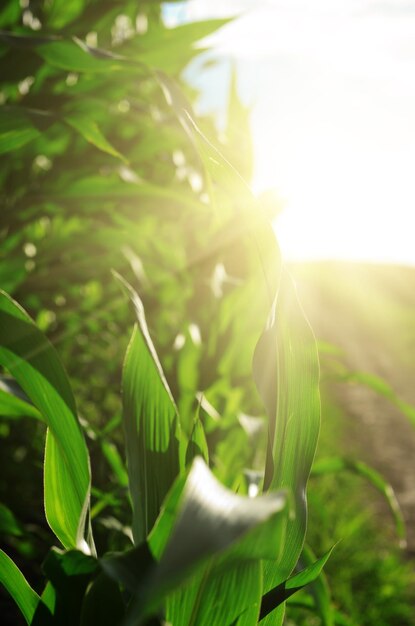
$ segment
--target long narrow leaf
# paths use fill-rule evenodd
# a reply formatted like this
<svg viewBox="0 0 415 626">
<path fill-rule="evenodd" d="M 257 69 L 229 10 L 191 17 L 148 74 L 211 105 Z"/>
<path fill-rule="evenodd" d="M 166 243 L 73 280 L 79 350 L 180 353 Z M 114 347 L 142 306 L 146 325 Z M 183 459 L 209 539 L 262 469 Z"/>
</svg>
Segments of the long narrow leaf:
<svg viewBox="0 0 415 626">
<path fill-rule="evenodd" d="M 287 540 L 279 563 L 265 565 L 265 591 L 269 590 L 286 580 L 297 563 L 303 546 L 307 520 L 306 486 L 315 452 L 320 424 L 319 368 L 316 344 L 313 334 L 299 304 L 293 283 L 289 275 L 284 271 L 281 286 L 273 308 L 268 327 L 258 343 L 254 357 L 253 370 L 255 380 L 269 417 L 269 435 L 270 439 L 265 478 L 265 488 L 279 489 L 288 488 L 293 492 L 295 501 L 295 518 L 288 523 Z M 277 621 L 269 616 L 264 623 L 280 624 L 282 617 Z"/>
<path fill-rule="evenodd" d="M 79 42 L 75 40 L 73 41 L 57 41 L 37 46 L 36 51 L 47 63 L 54 67 L 68 71 L 79 72 L 92 72 L 105 73 L 120 69 L 122 66 L 119 60 L 111 56 L 111 53 L 99 55 L 93 53 L 93 49 L 89 48 L 85 45 L 81 46 Z"/>
<path fill-rule="evenodd" d="M 64 119 L 67 124 L 74 129 L 87 141 L 92 144 L 100 150 L 118 158 L 125 162 L 127 161 L 107 140 L 94 120 L 88 117 L 75 114 L 67 114 Z"/>
<path fill-rule="evenodd" d="M 41 413 L 31 404 L 3 389 L 0 381 L 0 415 L 3 417 L 13 418 L 30 417 L 37 419 L 43 420 Z"/>
<path fill-rule="evenodd" d="M 3 43 L 14 47 L 26 49 L 30 49 L 39 45 L 51 43 L 61 39 L 60 37 L 54 35 L 42 36 L 38 35 L 34 36 L 25 34 L 19 34 L 3 30 L 0 30 L 0 41 Z"/>
<path fill-rule="evenodd" d="M 88 451 L 77 419 L 75 403 L 68 380 L 55 350 L 21 307 L 4 292 L 0 292 L 0 363 L 7 368 L 42 415 L 49 427 L 47 438 L 45 456 L 45 509 L 48 523 L 62 544 L 68 548 L 83 545 L 83 535 L 87 505 L 89 500 L 90 478 Z"/>
<path fill-rule="evenodd" d="M 30 624 L 37 607 L 40 601 L 40 597 L 31 587 L 22 573 L 12 560 L 0 549 L 0 583 L 3 584 L 18 606 L 27 623 Z"/>
<path fill-rule="evenodd" d="M 179 455 L 179 422 L 177 410 L 148 330 L 141 301 L 132 288 L 124 282 L 134 303 L 138 321 L 128 347 L 123 370 L 123 422 L 125 434 L 129 482 L 133 511 L 133 534 L 136 545 L 144 541 L 152 527 L 160 511 L 163 500 L 180 470 Z"/>
<path fill-rule="evenodd" d="M 316 610 L 317 613 L 321 620 L 322 626 L 333 626 L 334 622 L 334 608 L 332 603 L 330 587 L 323 569 L 322 569 L 319 576 L 308 585 L 305 591 L 313 598 Z M 317 560 L 315 555 L 309 545 L 305 544 L 303 550 L 300 560 L 300 564 L 307 567 L 313 565 Z"/>
<path fill-rule="evenodd" d="M 262 601 L 260 616 L 260 620 L 264 619 L 270 613 L 292 595 L 317 579 L 330 556 L 333 549 L 332 547 L 325 555 L 300 572 L 291 577 L 286 581 L 280 584 L 265 594 Z"/>
</svg>

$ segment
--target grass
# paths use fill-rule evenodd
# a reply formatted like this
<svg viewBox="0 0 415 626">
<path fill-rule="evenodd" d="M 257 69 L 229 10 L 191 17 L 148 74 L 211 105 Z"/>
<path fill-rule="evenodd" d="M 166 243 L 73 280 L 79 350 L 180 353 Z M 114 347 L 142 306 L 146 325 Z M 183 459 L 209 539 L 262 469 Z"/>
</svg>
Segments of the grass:
<svg viewBox="0 0 415 626">
<path fill-rule="evenodd" d="M 323 388 L 322 427 L 316 459 L 340 455 L 363 461 L 374 467 L 393 484 L 399 494 L 409 494 L 414 452 L 415 432 L 410 417 L 398 409 L 400 400 L 414 404 L 413 378 L 415 374 L 413 347 L 415 332 L 414 314 L 415 272 L 413 268 L 350 263 L 325 262 L 298 265 L 291 268 L 297 280 L 300 297 L 322 347 L 321 358 L 324 383 Z M 354 623 L 370 626 L 374 624 L 407 626 L 415 624 L 413 553 L 400 550 L 392 516 L 382 496 L 366 481 L 349 473 L 315 477 L 310 480 L 309 498 L 310 508 L 309 542 L 316 551 L 332 542 L 341 540 L 325 568 L 332 593 L 338 607 L 353 618 Z M 347 382 L 335 378 L 339 362 L 343 371 L 362 371 L 384 381 L 393 394 L 385 393 L 385 385 L 379 385 L 379 392 L 362 383 L 366 376 Z M 413 543 L 412 523 L 413 508 L 405 508 L 411 547 Z M 303 623 L 314 623 L 308 616 Z"/>
<path fill-rule="evenodd" d="M 406 552 L 399 548 L 393 519 L 380 494 L 360 477 L 346 473 L 333 476 L 317 476 L 312 478 L 309 485 L 309 516 L 308 541 L 315 551 L 323 551 L 334 543 L 339 542 L 326 566 L 325 571 L 334 603 L 339 610 L 350 618 L 352 624 L 363 626 L 415 626 L 415 563 Z M 348 436 L 348 418 L 327 390 L 323 393 L 322 424 L 317 459 L 331 455 L 334 448 L 338 454 L 346 452 L 345 441 Z M 290 609 L 287 624 L 310 626 L 320 623 L 308 611 Z"/>
</svg>

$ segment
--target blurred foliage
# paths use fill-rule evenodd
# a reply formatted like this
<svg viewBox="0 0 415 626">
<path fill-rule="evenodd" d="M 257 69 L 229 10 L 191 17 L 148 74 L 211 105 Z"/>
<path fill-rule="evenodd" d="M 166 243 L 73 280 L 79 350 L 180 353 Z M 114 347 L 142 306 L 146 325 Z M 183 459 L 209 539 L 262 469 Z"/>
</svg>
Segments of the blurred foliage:
<svg viewBox="0 0 415 626">
<path fill-rule="evenodd" d="M 334 475 L 312 476 L 309 485 L 310 522 L 308 532 L 308 540 L 311 545 L 323 550 L 337 542 L 336 548 L 325 569 L 327 580 L 331 591 L 333 604 L 339 610 L 337 624 L 368 626 L 375 624 L 385 626 L 413 626 L 415 622 L 414 604 L 415 576 L 413 557 L 399 547 L 399 537 L 393 518 L 385 500 L 368 480 L 349 473 L 344 472 Z M 317 455 L 317 463 L 332 454 L 334 445 L 338 454 L 346 454 L 349 431 L 348 417 L 340 408 L 326 382 L 322 390 L 322 427 Z M 311 626 L 316 623 L 316 618 L 308 611 L 290 608 L 288 612 L 296 626 Z M 300 605 L 298 596 L 292 604 Z"/>
</svg>

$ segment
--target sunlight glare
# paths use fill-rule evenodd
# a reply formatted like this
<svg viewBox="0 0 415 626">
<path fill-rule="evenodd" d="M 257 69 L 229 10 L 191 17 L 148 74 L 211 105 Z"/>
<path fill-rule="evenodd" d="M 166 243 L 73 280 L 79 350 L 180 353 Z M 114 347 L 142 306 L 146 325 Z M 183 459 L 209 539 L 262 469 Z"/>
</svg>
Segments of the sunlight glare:
<svg viewBox="0 0 415 626">
<path fill-rule="evenodd" d="M 285 208 L 276 221 L 276 232 L 286 260 L 336 259 L 415 264 L 414 228 L 415 188 L 413 184 L 413 165 L 415 158 L 415 5 L 401 1 L 347 0 L 319 0 L 311 5 L 304 0 L 262 0 L 212 1 L 192 0 L 181 4 L 181 21 L 236 14 L 241 16 L 199 44 L 212 47 L 218 66 L 205 73 L 195 69 L 188 73 L 190 81 L 203 91 L 199 109 L 205 113 L 215 111 L 219 121 L 223 120 L 231 66 L 236 66 L 240 99 L 251 108 L 255 166 L 253 188 L 256 194 L 271 188 L 285 200 Z"/>
</svg>

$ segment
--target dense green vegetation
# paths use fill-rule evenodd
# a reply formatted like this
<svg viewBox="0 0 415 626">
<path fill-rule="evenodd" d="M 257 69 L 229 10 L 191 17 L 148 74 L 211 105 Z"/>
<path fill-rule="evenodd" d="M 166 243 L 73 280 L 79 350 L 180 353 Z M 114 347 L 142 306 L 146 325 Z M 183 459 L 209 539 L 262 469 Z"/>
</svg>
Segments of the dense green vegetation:
<svg viewBox="0 0 415 626">
<path fill-rule="evenodd" d="M 0 524 L 4 540 L 0 557 L 0 579 L 29 624 L 158 624 L 165 618 L 171 624 L 283 624 L 287 598 L 306 604 L 312 620 L 326 624 L 360 622 L 363 609 L 352 607 L 344 577 L 333 603 L 326 580 L 319 574 L 340 534 L 311 519 L 310 546 L 306 545 L 307 507 L 305 492 L 317 444 L 320 420 L 319 367 L 315 340 L 281 260 L 270 222 L 276 208 L 255 199 L 246 184 L 252 169 L 247 112 L 238 100 L 234 78 L 231 82 L 226 132 L 220 138 L 211 119 L 196 116 L 192 106 L 198 94 L 181 79 L 182 70 L 197 53 L 196 43 L 225 23 L 219 19 L 166 29 L 160 2 L 61 0 L 21 3 L 9 0 L 0 8 L 0 171 L 3 205 L 0 221 L 0 426 L 2 465 L 0 484 Z M 323 490 L 313 515 L 336 519 Z M 17 623 L 17 609 L 4 597 L 5 623 Z M 308 620 L 289 607 L 287 619 Z M 410 623 L 403 608 L 396 623 Z M 396 607 L 405 604 L 396 591 Z M 402 582 L 411 578 L 402 567 Z M 334 479 L 323 487 L 329 494 Z"/>
</svg>

